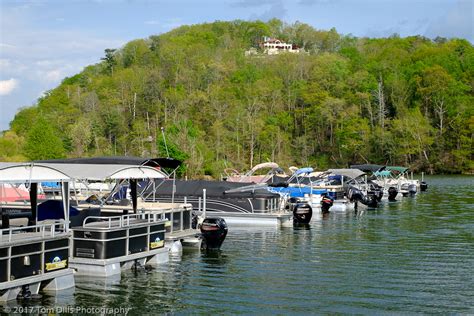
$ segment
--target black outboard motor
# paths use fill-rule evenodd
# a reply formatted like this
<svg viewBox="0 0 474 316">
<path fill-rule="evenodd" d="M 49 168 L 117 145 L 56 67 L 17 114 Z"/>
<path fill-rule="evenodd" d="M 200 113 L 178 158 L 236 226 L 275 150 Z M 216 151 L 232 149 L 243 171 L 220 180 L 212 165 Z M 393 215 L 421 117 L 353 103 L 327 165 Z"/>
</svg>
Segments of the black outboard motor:
<svg viewBox="0 0 474 316">
<path fill-rule="evenodd" d="M 383 191 L 379 189 L 376 189 L 373 193 L 375 196 L 378 202 L 380 202 L 382 199 L 383 195 Z"/>
<path fill-rule="evenodd" d="M 329 209 L 333 206 L 334 200 L 329 195 L 325 194 L 322 196 L 321 205 L 322 213 L 325 214 L 329 213 Z"/>
<path fill-rule="evenodd" d="M 375 194 L 372 194 L 364 196 L 362 201 L 360 201 L 368 207 L 371 208 L 377 208 L 379 203 L 378 200 L 377 196 Z"/>
<path fill-rule="evenodd" d="M 192 229 L 196 229 L 198 225 L 198 215 L 196 213 L 192 212 L 192 218 L 191 225 Z"/>
<path fill-rule="evenodd" d="M 364 196 L 363 197 L 363 193 L 358 189 L 354 187 L 350 187 L 347 195 L 349 199 L 351 202 L 356 201 L 362 201 Z"/>
<path fill-rule="evenodd" d="M 348 192 L 348 197 L 351 202 L 355 202 L 357 204 L 359 202 L 371 208 L 375 208 L 378 206 L 380 195 L 379 191 L 373 191 L 368 194 L 369 195 L 364 195 L 362 191 L 354 187 L 350 187 L 349 191 Z"/>
<path fill-rule="evenodd" d="M 368 183 L 370 186 L 370 190 L 369 194 L 371 194 L 375 195 L 379 203 L 382 199 L 383 195 L 383 189 L 381 186 L 374 182 L 370 180 L 369 179 Z"/>
<path fill-rule="evenodd" d="M 407 197 L 409 194 L 408 187 L 408 183 L 405 183 L 401 185 L 401 188 L 403 197 Z"/>
<path fill-rule="evenodd" d="M 299 202 L 294 206 L 293 213 L 293 218 L 295 223 L 304 224 L 308 224 L 310 221 L 312 217 L 312 209 L 310 205 L 306 202 Z"/>
<path fill-rule="evenodd" d="M 391 201 L 396 201 L 396 196 L 398 195 L 398 191 L 395 187 L 391 186 L 393 187 L 389 187 L 388 192 L 388 200 Z"/>
<path fill-rule="evenodd" d="M 408 187 L 408 191 L 410 196 L 414 196 L 417 192 L 417 188 L 415 184 L 410 184 Z"/>
<path fill-rule="evenodd" d="M 201 245 L 201 249 L 212 250 L 219 250 L 226 237 L 228 230 L 227 224 L 223 218 L 205 218 L 200 227 L 201 233 L 203 239 Z"/>
<path fill-rule="evenodd" d="M 294 197 L 289 199 L 287 204 L 289 211 L 291 211 L 293 215 L 293 220 L 295 224 L 308 224 L 310 221 L 312 217 L 312 208 L 308 203 L 297 198 L 294 198 Z"/>
<path fill-rule="evenodd" d="M 379 201 L 380 201 L 378 197 L 374 195 L 372 196 L 368 196 L 371 197 L 371 200 L 370 203 L 367 205 L 371 208 L 377 208 L 379 205 Z"/>
<path fill-rule="evenodd" d="M 427 190 L 428 186 L 428 184 L 424 181 L 423 180 L 420 184 L 420 191 L 421 191 L 423 192 Z"/>
</svg>

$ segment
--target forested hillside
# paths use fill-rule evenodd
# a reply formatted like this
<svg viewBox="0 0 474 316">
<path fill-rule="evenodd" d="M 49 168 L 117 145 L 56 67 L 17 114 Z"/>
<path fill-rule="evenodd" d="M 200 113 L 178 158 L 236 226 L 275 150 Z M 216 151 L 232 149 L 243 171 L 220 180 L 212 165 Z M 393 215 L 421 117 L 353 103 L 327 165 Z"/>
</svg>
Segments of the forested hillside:
<svg viewBox="0 0 474 316">
<path fill-rule="evenodd" d="M 474 168 L 473 158 L 474 104 L 474 47 L 466 40 L 437 38 L 433 41 L 420 36 L 401 38 L 395 35 L 389 38 L 376 39 L 342 36 L 334 30 L 322 31 L 301 23 L 288 25 L 278 20 L 271 20 L 267 23 L 238 21 L 183 26 L 165 34 L 132 41 L 118 50 L 106 49 L 103 61 L 85 68 L 83 72 L 66 79 L 57 87 L 38 100 L 37 105 L 22 109 L 0 139 L 0 160 L 11 160 L 112 155 L 167 156 L 160 130 L 163 126 L 170 156 L 187 160 L 187 176 L 218 175 L 227 167 L 244 170 L 260 162 L 274 161 L 285 167 L 291 165 L 312 166 L 318 169 L 364 162 L 409 166 L 417 170 L 440 172 L 472 172 Z M 270 36 L 299 45 L 307 53 L 245 56 L 244 51 L 256 46 L 263 36 Z"/>
</svg>

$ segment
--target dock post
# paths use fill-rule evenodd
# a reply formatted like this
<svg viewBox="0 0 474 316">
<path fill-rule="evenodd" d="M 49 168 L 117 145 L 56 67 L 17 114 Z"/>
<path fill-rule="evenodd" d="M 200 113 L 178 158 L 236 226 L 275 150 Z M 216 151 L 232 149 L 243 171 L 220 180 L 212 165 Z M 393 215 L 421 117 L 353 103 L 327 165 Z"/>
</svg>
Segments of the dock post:
<svg viewBox="0 0 474 316">
<path fill-rule="evenodd" d="M 203 189 L 203 217 L 206 218 L 206 189 Z"/>
</svg>

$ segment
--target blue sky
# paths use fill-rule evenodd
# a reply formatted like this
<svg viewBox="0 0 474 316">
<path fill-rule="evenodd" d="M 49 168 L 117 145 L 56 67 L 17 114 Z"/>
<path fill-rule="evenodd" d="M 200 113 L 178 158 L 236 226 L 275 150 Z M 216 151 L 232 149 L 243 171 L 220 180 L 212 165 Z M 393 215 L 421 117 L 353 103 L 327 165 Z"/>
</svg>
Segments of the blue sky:
<svg viewBox="0 0 474 316">
<path fill-rule="evenodd" d="M 36 0 L 23 1 L 0 0 L 0 130 L 4 130 L 20 107 L 32 105 L 42 93 L 57 86 L 64 77 L 78 73 L 83 67 L 100 61 L 105 48 L 118 48 L 130 40 L 162 33 L 184 24 L 240 19 L 245 20 L 279 18 L 289 23 L 300 21 L 309 24 L 318 29 L 328 29 L 335 27 L 340 33 L 358 36 L 383 37 L 396 33 L 405 36 L 418 34 L 433 38 L 437 36 L 465 38 L 474 43 L 473 23 L 474 7 L 472 0 L 298 0 L 291 1 L 279 0 L 206 0 L 202 1 L 182 0 L 167 1 L 155 0 Z"/>
</svg>

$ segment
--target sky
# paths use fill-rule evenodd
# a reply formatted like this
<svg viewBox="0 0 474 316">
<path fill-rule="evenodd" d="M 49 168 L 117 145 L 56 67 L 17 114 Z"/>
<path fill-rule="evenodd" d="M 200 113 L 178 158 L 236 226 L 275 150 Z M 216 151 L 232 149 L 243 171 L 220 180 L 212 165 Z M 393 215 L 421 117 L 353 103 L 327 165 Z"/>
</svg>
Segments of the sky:
<svg viewBox="0 0 474 316">
<path fill-rule="evenodd" d="M 474 44 L 474 0 L 277 0 L 86 0 L 0 0 L 0 131 L 8 129 L 10 122 L 19 108 L 33 105 L 44 92 L 54 88 L 66 77 L 76 74 L 86 66 L 100 62 L 106 48 L 119 48 L 131 40 L 163 33 L 182 25 L 231 20 L 266 20 L 276 17 L 288 23 L 298 21 L 309 24 L 318 29 L 328 30 L 334 26 L 339 33 L 357 36 L 384 37 L 397 33 L 401 36 L 422 35 L 431 38 L 438 36 L 464 38 Z"/>
</svg>

